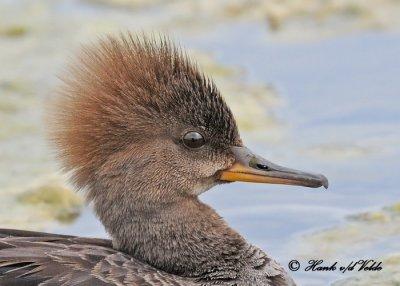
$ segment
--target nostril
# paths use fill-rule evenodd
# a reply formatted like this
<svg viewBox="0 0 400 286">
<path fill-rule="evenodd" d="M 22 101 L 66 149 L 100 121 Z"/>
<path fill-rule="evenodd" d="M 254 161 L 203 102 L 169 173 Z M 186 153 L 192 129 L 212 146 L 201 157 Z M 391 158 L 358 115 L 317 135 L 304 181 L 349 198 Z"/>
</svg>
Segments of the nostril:
<svg viewBox="0 0 400 286">
<path fill-rule="evenodd" d="M 261 164 L 256 164 L 257 168 L 263 170 L 269 170 L 269 167 L 267 165 Z"/>
</svg>

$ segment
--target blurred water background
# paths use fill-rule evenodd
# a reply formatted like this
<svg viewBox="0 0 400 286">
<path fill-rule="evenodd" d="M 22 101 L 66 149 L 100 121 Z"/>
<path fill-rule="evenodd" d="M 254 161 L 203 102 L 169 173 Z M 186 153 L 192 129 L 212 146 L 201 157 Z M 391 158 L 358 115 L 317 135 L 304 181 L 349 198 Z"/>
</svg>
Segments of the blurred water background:
<svg viewBox="0 0 400 286">
<path fill-rule="evenodd" d="M 235 183 L 218 187 L 203 195 L 202 199 L 214 207 L 228 222 L 251 242 L 261 247 L 285 266 L 294 258 L 305 264 L 310 258 L 324 259 L 329 263 L 336 261 L 345 263 L 362 258 L 373 258 L 385 261 L 383 270 L 375 273 L 306 272 L 301 270 L 291 273 L 299 285 L 400 285 L 400 205 L 398 196 L 400 148 L 400 0 L 371 0 L 223 1 L 99 0 L 61 1 L 0 0 L 0 227 L 21 228 L 89 236 L 107 236 L 101 225 L 59 173 L 44 136 L 43 111 L 59 82 L 57 76 L 81 44 L 93 42 L 101 35 L 126 31 L 167 33 L 187 49 L 205 71 L 213 77 L 236 115 L 244 141 L 253 149 L 271 160 L 291 167 L 324 173 L 329 177 L 331 185 L 328 191 L 294 187 Z"/>
</svg>

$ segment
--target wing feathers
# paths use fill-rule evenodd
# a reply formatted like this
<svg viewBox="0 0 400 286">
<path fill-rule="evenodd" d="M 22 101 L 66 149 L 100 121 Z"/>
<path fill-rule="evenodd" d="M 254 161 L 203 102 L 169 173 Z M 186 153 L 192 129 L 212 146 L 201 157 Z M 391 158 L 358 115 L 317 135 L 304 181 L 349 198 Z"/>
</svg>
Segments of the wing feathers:
<svg viewBox="0 0 400 286">
<path fill-rule="evenodd" d="M 25 286 L 36 285 L 46 286 L 61 285 L 68 286 L 77 285 L 81 286 L 90 285 L 133 285 L 147 286 L 158 285 L 195 285 L 192 280 L 176 276 L 160 271 L 125 254 L 112 249 L 110 240 L 90 238 L 82 238 L 70 236 L 14 230 L 6 230 L 0 229 L 0 285 L 21 285 Z"/>
</svg>

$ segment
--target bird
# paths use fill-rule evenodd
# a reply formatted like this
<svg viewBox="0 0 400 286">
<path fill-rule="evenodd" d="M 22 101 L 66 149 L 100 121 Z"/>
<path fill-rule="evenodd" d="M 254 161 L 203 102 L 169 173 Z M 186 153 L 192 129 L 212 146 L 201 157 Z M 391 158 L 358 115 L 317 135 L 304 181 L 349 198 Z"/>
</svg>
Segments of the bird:
<svg viewBox="0 0 400 286">
<path fill-rule="evenodd" d="M 49 138 L 62 168 L 76 190 L 82 192 L 111 239 L 91 238 L 13 229 L 0 229 L 0 285 L 236 285 L 295 285 L 294 281 L 282 266 L 262 250 L 248 242 L 219 216 L 215 210 L 200 200 L 199 195 L 217 185 L 236 181 L 304 186 L 315 188 L 329 185 L 325 176 L 282 167 L 256 154 L 245 146 L 240 136 L 234 116 L 212 79 L 204 74 L 196 62 L 167 36 L 149 36 L 127 32 L 116 35 L 107 35 L 90 44 L 84 46 L 62 75 L 59 88 L 49 100 L 46 108 Z"/>
</svg>

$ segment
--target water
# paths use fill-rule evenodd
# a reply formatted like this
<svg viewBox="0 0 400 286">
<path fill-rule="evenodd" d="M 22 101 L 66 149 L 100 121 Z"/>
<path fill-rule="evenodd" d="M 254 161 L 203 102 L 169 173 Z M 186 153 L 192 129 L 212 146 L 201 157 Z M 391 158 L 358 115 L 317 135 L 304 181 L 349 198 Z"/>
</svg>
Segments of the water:
<svg viewBox="0 0 400 286">
<path fill-rule="evenodd" d="M 253 24 L 239 24 L 221 28 L 194 43 L 214 51 L 220 60 L 244 67 L 249 73 L 249 81 L 270 82 L 277 86 L 286 104 L 275 111 L 288 128 L 287 136 L 275 144 L 264 144 L 243 136 L 258 152 L 286 165 L 319 171 L 327 175 L 330 180 L 330 188 L 326 191 L 283 187 L 246 185 L 226 186 L 205 196 L 205 200 L 220 210 L 226 219 L 252 241 L 258 244 L 283 263 L 296 258 L 297 249 L 288 249 L 284 246 L 295 240 L 302 233 L 340 223 L 347 214 L 392 203 L 398 199 L 400 136 L 400 103 L 398 94 L 400 87 L 398 76 L 400 72 L 400 36 L 395 33 L 367 33 L 345 37 L 302 43 L 275 42 L 268 39 L 268 33 Z M 292 273 L 298 282 L 306 281 L 318 284 L 338 277 L 333 275 L 310 273 Z M 378 257 L 389 252 L 383 243 L 364 250 L 363 254 Z"/>
<path fill-rule="evenodd" d="M 398 78 L 400 71 L 400 35 L 395 33 L 369 33 L 303 43 L 274 42 L 268 39 L 268 33 L 253 24 L 238 24 L 220 28 L 205 37 L 196 40 L 195 44 L 214 51 L 221 61 L 244 67 L 249 73 L 249 80 L 259 82 L 272 82 L 277 87 L 287 103 L 276 111 L 288 130 L 286 137 L 274 144 L 264 144 L 243 136 L 259 153 L 290 166 L 320 171 L 330 178 L 330 188 L 326 191 L 284 187 L 247 185 L 225 186 L 206 195 L 205 199 L 222 212 L 226 219 L 252 241 L 258 244 L 283 263 L 296 258 L 296 249 L 288 249 L 284 246 L 304 232 L 341 223 L 345 215 L 393 203 L 398 199 L 400 140 L 400 102 L 399 98 L 400 82 Z M 323 283 L 328 274 L 304 273 L 292 273 L 299 282 L 305 281 L 317 283 Z M 364 251 L 364 255 L 381 256 L 389 251 L 382 243 Z"/>
<path fill-rule="evenodd" d="M 219 24 L 209 30 L 195 33 L 182 29 L 173 30 L 173 34 L 188 48 L 212 53 L 217 61 L 225 65 L 238 67 L 245 71 L 239 81 L 248 84 L 271 84 L 277 91 L 281 103 L 265 111 L 275 115 L 277 124 L 253 130 L 241 130 L 242 138 L 249 147 L 270 160 L 285 166 L 323 173 L 330 179 L 329 190 L 282 186 L 262 185 L 239 183 L 220 186 L 202 195 L 201 199 L 215 208 L 229 223 L 251 242 L 261 247 L 286 267 L 290 260 L 298 258 L 302 250 L 302 241 L 311 233 L 346 223 L 346 216 L 371 209 L 377 210 L 398 200 L 400 140 L 400 80 L 400 34 L 396 32 L 369 32 L 303 41 L 278 39 L 257 21 L 236 21 Z M 132 17 L 141 13 L 113 9 L 74 2 L 63 2 L 54 8 L 55 15 L 43 14 L 57 22 L 64 34 L 54 44 L 49 40 L 58 28 L 53 28 L 49 34 L 40 34 L 41 43 L 35 42 L 36 51 L 44 45 L 49 50 L 57 50 L 65 44 L 83 42 L 90 28 L 99 33 L 103 30 L 93 23 L 85 28 L 85 32 L 72 36 L 72 31 L 87 17 L 104 25 L 104 30 L 137 29 L 136 24 L 155 26 L 169 16 L 148 10 L 138 18 Z M 35 88 L 47 83 L 47 79 L 64 64 L 60 58 L 66 55 L 62 52 L 47 55 L 46 51 L 38 55 L 34 49 L 27 49 L 29 57 L 37 62 L 36 66 L 45 65 L 31 78 Z M 106 236 L 104 230 L 88 208 L 73 224 L 65 226 L 49 226 L 48 230 L 87 236 Z M 398 250 L 398 235 L 373 242 L 343 258 L 338 250 L 329 257 L 330 261 L 366 256 L 379 257 Z M 309 273 L 300 271 L 290 273 L 300 285 L 322 285 L 342 277 L 339 273 Z M 17 153 L 21 149 L 25 157 L 29 157 L 26 147 L 43 141 L 37 133 L 32 137 L 27 136 L 22 149 L 18 139 L 5 142 L 2 147 Z M 42 160 L 47 164 L 49 160 L 44 146 L 35 152 L 34 167 Z M 12 174 L 26 173 L 29 166 L 8 175 L 18 181 L 19 177 Z M 21 70 L 33 63 L 27 58 L 23 58 Z M 39 122 L 39 112 L 32 111 L 32 118 Z M 65 28 L 72 18 L 75 22 L 70 28 Z M 8 67 L 22 54 L 12 53 L 15 57 Z M 319 245 L 314 245 L 313 251 L 319 253 Z M 106 25 L 99 18 L 109 19 Z M 32 109 L 40 108 L 36 102 Z M 70 11 L 76 11 L 73 16 L 69 16 Z M 44 172 L 52 169 L 46 165 Z M 227 101 L 232 100 L 227 94 Z"/>
</svg>

